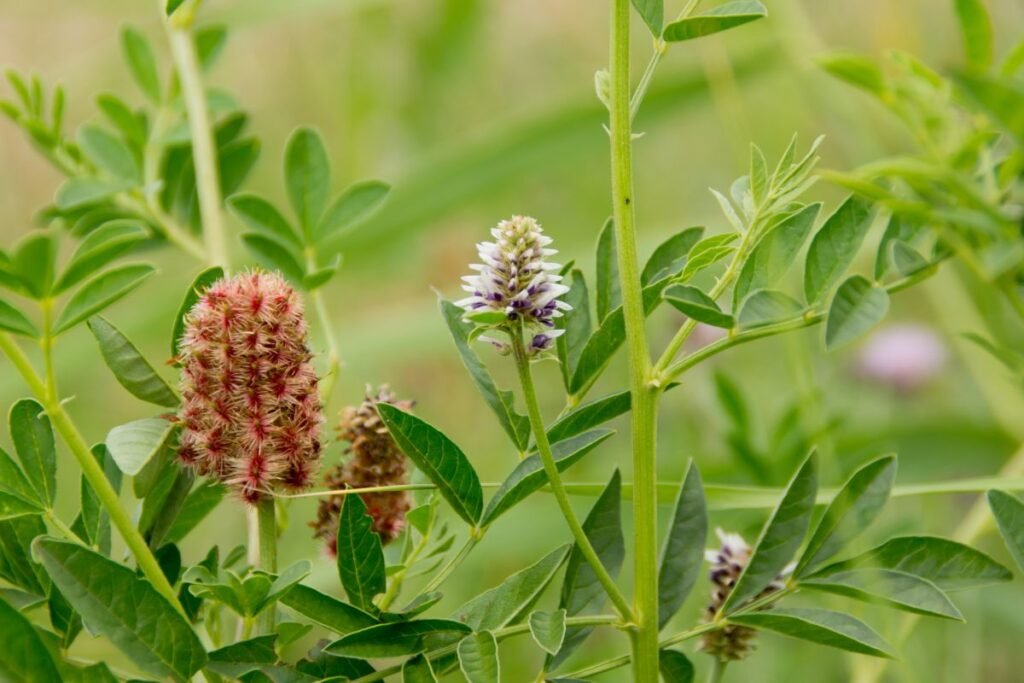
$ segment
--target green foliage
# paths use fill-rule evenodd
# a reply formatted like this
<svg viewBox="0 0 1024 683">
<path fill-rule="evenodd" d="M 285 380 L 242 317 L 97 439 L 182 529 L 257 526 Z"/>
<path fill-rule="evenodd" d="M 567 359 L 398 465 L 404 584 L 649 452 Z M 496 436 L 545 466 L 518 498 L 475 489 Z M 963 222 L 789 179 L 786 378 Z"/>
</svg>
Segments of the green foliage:
<svg viewBox="0 0 1024 683">
<path fill-rule="evenodd" d="M 372 530 L 372 518 L 367 514 L 365 505 L 359 495 L 347 495 L 344 500 L 339 518 L 337 534 L 337 565 L 339 576 L 349 598 L 354 605 L 366 611 L 374 611 L 373 598 L 386 589 L 385 565 L 379 536 Z"/>
<path fill-rule="evenodd" d="M 458 653 L 460 668 L 468 683 L 498 683 L 500 676 L 500 667 L 497 644 L 494 635 L 489 631 L 481 631 L 470 635 L 459 642 L 458 647 Z"/>
<path fill-rule="evenodd" d="M 530 633 L 538 645 L 548 654 L 555 655 L 561 648 L 564 641 L 566 629 L 565 622 L 566 612 L 563 608 L 552 612 L 538 610 L 531 613 L 529 617 Z"/>
<path fill-rule="evenodd" d="M 33 544 L 33 552 L 71 604 L 84 618 L 96 632 L 108 637 L 144 671 L 152 675 L 177 681 L 186 681 L 206 663 L 207 656 L 201 643 L 188 622 L 146 581 L 124 566 L 71 542 L 40 537 Z"/>
<path fill-rule="evenodd" d="M 9 419 L 10 435 L 25 475 L 34 493 L 34 501 L 44 507 L 51 508 L 56 500 L 56 479 L 57 459 L 54 439 L 49 418 L 40 404 L 32 399 L 22 399 L 15 403 L 10 410 Z"/>
<path fill-rule="evenodd" d="M 730 620 L 734 623 L 770 631 L 791 637 L 852 652 L 878 657 L 890 658 L 894 656 L 888 644 L 871 628 L 856 618 L 842 613 L 816 608 L 777 608 L 767 612 L 755 612 L 734 616 Z"/>
<path fill-rule="evenodd" d="M 405 656 L 416 654 L 460 640 L 471 631 L 470 627 L 458 621 L 442 619 L 426 619 L 413 621 L 387 623 L 369 627 L 349 634 L 327 645 L 324 650 L 333 655 L 369 658 Z"/>
<path fill-rule="evenodd" d="M 671 42 L 686 41 L 724 31 L 762 18 L 767 15 L 766 7 L 756 0 L 730 0 L 705 13 L 681 19 L 666 26 L 663 33 L 664 40 Z"/>
<path fill-rule="evenodd" d="M 695 464 L 691 462 L 678 494 L 660 559 L 658 587 L 659 599 L 659 628 L 663 628 L 679 610 L 692 590 L 701 571 L 707 530 L 707 514 L 702 480 Z"/>
<path fill-rule="evenodd" d="M 883 319 L 889 308 L 889 297 L 885 289 L 873 284 L 864 276 L 855 275 L 844 281 L 837 290 L 830 305 L 826 326 L 826 347 L 831 349 L 848 343 L 860 336 Z"/>
<path fill-rule="evenodd" d="M 99 344 L 101 353 L 106 363 L 122 386 L 139 399 L 165 407 L 176 407 L 180 401 L 174 390 L 161 378 L 133 344 L 114 326 L 101 316 L 96 316 L 88 320 L 88 327 Z"/>
<path fill-rule="evenodd" d="M 377 409 L 388 429 L 407 456 L 425 473 L 429 476 L 452 507 L 468 523 L 474 526 L 480 518 L 483 506 L 483 495 L 478 476 L 463 452 L 445 435 L 421 419 L 389 404 L 380 404 Z"/>
<path fill-rule="evenodd" d="M 994 490 L 988 492 L 988 502 L 1002 535 L 1011 554 L 1020 568 L 1024 571 L 1024 504 L 1020 499 L 1002 491 Z"/>
</svg>

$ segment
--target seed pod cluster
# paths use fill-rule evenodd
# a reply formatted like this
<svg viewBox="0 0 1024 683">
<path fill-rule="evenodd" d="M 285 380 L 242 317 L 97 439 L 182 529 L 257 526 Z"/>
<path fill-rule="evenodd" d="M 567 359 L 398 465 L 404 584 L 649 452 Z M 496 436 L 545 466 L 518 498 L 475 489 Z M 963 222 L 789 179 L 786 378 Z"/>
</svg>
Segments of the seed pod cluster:
<svg viewBox="0 0 1024 683">
<path fill-rule="evenodd" d="M 373 392 L 368 386 L 366 399 L 359 406 L 350 406 L 342 409 L 339 427 L 339 440 L 349 442 L 346 461 L 333 467 L 325 474 L 325 487 L 334 490 L 408 484 L 408 461 L 381 420 L 377 408 L 378 403 L 388 403 L 405 410 L 412 409 L 413 401 L 398 400 L 386 385 Z M 397 538 L 406 526 L 406 514 L 411 506 L 411 496 L 406 490 L 360 494 L 373 521 L 373 528 L 385 545 Z M 317 520 L 312 524 L 315 537 L 323 539 L 332 555 L 336 553 L 336 540 L 338 519 L 344 497 L 339 495 L 322 499 L 318 509 Z"/>
</svg>

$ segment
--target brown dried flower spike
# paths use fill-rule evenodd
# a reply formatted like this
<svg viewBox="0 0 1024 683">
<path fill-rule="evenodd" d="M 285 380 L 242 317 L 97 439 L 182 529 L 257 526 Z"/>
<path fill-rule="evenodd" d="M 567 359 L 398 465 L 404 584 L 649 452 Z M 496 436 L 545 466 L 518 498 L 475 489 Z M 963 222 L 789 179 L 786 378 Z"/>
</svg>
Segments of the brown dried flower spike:
<svg viewBox="0 0 1024 683">
<path fill-rule="evenodd" d="M 178 416 L 183 426 L 179 451 L 181 462 L 234 488 L 248 503 L 257 503 L 265 493 L 279 487 L 295 491 L 309 486 L 319 466 L 321 446 L 319 435 L 322 415 L 301 300 L 297 294 L 278 274 L 252 270 L 217 282 L 208 288 L 185 317 L 185 329 L 180 346 L 182 408 Z"/>
<path fill-rule="evenodd" d="M 381 386 L 375 395 L 368 386 L 366 399 L 357 407 L 350 406 L 343 409 L 339 426 L 339 439 L 350 443 L 345 452 L 349 457 L 347 461 L 330 469 L 325 476 L 325 485 L 331 490 L 408 484 L 408 462 L 381 420 L 377 410 L 377 403 L 389 403 L 405 410 L 412 409 L 413 401 L 397 401 L 387 386 Z M 360 494 L 373 521 L 373 528 L 384 545 L 399 537 L 406 524 L 405 516 L 411 505 L 411 497 L 408 491 L 396 491 Z M 336 553 L 337 524 L 344 496 L 336 495 L 321 500 L 318 510 L 318 518 L 312 525 L 315 530 L 315 537 L 324 539 L 332 555 Z"/>
</svg>

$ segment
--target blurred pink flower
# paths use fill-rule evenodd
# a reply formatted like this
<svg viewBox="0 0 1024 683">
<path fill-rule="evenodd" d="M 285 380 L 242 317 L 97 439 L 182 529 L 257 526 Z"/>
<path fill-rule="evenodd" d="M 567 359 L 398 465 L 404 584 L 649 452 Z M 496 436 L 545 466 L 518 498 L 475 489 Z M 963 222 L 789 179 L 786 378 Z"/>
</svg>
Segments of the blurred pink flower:
<svg viewBox="0 0 1024 683">
<path fill-rule="evenodd" d="M 930 380 L 942 370 L 948 358 L 948 352 L 946 346 L 938 335 L 928 327 L 916 324 L 901 324 L 886 327 L 873 334 L 861 350 L 856 365 L 857 374 L 864 379 L 889 386 L 900 392 L 914 391 Z"/>
</svg>

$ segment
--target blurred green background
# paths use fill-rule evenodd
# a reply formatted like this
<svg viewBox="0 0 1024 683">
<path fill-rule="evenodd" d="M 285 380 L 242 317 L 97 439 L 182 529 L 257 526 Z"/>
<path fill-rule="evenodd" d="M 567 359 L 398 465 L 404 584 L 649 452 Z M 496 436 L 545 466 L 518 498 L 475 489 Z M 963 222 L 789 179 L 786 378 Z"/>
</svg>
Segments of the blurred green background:
<svg viewBox="0 0 1024 683">
<path fill-rule="evenodd" d="M 515 212 L 535 215 L 555 239 L 563 262 L 573 258 L 590 272 L 597 232 L 609 212 L 607 147 L 602 107 L 593 94 L 593 73 L 607 62 L 607 6 L 590 0 L 419 0 L 210 0 L 201 18 L 230 26 L 230 40 L 209 81 L 234 93 L 263 144 L 262 158 L 246 186 L 282 203 L 281 160 L 284 141 L 294 126 L 310 123 L 322 132 L 332 157 L 335 190 L 358 178 L 379 177 L 395 185 L 387 207 L 343 239 L 343 273 L 325 290 L 345 364 L 327 419 L 333 423 L 341 406 L 358 402 L 366 385 L 388 383 L 467 450 L 484 481 L 501 481 L 517 457 L 469 381 L 437 311 L 435 289 L 451 297 L 489 226 Z M 637 120 L 636 193 L 642 255 L 683 226 L 725 227 L 707 187 L 724 188 L 745 171 L 749 141 L 756 141 L 772 160 L 796 131 L 805 145 L 824 132 L 823 166 L 843 169 L 911 146 L 906 133 L 875 104 L 816 69 L 814 56 L 843 48 L 878 55 L 891 48 L 911 51 L 940 69 L 959 65 L 962 53 L 951 2 L 936 0 L 782 1 L 769 3 L 770 18 L 726 35 L 672 47 Z M 794 462 L 778 445 L 789 433 L 778 421 L 796 404 L 805 422 L 826 426 L 820 436 L 828 485 L 838 484 L 856 465 L 879 453 L 899 451 L 902 483 L 994 474 L 1024 439 L 1024 401 L 997 366 L 961 343 L 959 334 L 979 327 L 969 296 L 949 271 L 896 299 L 888 322 L 917 322 L 936 332 L 950 353 L 939 373 L 915 391 L 897 391 L 855 373 L 862 345 L 823 355 L 816 330 L 741 348 L 712 362 L 745 394 L 753 426 L 754 466 L 729 443 L 731 424 L 718 403 L 711 369 L 697 369 L 664 401 L 659 448 L 661 480 L 677 481 L 691 457 L 713 483 L 782 483 Z M 0 0 L 0 64 L 66 85 L 71 126 L 96 118 L 95 94 L 112 90 L 141 103 L 121 61 L 117 32 L 126 22 L 142 29 L 167 58 L 157 4 L 131 0 Z M 959 601 L 969 623 L 922 624 L 888 674 L 891 681 L 1020 681 L 1024 590 L 1019 583 L 961 594 Z M 569 539 L 553 501 L 541 493 L 502 520 L 448 584 L 440 614 Z M 83 326 L 60 340 L 56 365 L 71 412 L 91 440 L 101 441 L 110 427 L 153 412 L 117 386 Z M 162 273 L 108 313 L 154 362 L 165 361 L 173 313 L 198 266 L 170 248 L 148 254 Z M 60 178 L 6 120 L 0 126 L 0 232 L 5 247 L 33 228 L 33 215 L 51 201 Z M 732 681 L 851 680 L 854 660 L 830 650 L 763 635 L 758 654 L 729 671 Z M 894 532 L 951 533 L 973 501 L 970 497 L 900 499 L 862 543 Z M 306 528 L 316 503 L 305 500 L 290 506 L 281 562 L 315 558 L 314 583 L 328 592 L 340 592 L 332 565 Z M 242 507 L 227 500 L 183 548 L 186 562 L 196 562 L 211 542 L 227 549 L 245 540 Z M 618 465 L 629 481 L 628 437 L 621 433 L 571 472 L 572 481 L 604 481 Z M 534 645 L 521 638 L 502 644 L 503 681 L 533 681 L 542 659 Z M 1024 6 L 1017 0 L 989 2 L 1002 49 L 1022 34 Z M 579 664 L 617 654 L 624 644 L 616 635 L 598 633 L 574 657 Z M 545 408 L 552 419 L 561 408 L 562 390 L 554 363 L 539 366 Z M 720 513 L 711 521 L 754 538 L 763 514 Z M 0 405 L 7 406 L 27 392 L 5 361 L 0 361 Z M 117 653 L 83 633 L 74 652 L 130 668 Z M 679 323 L 679 315 L 663 309 L 651 320 L 652 344 L 661 348 Z M 68 456 L 60 477 L 68 520 L 76 508 L 77 470 Z M 899 621 L 884 610 L 851 606 L 884 634 L 894 634 Z M 633 52 L 637 77 L 650 53 L 650 38 L 637 20 Z M 620 357 L 591 396 L 626 386 Z M 706 595 L 700 586 L 676 621 L 681 629 L 694 620 Z M 512 367 L 483 350 L 504 386 L 511 386 Z M 821 183 L 808 194 L 834 208 L 839 192 Z M 1006 560 L 1001 543 L 989 534 L 980 545 Z M 337 462 L 342 445 L 332 443 L 324 462 Z M 235 238 L 235 264 L 250 261 Z M 322 332 L 313 326 L 314 348 L 322 350 Z M 627 681 L 621 671 L 600 680 Z M 665 2 L 671 15 L 684 3 Z"/>
</svg>

